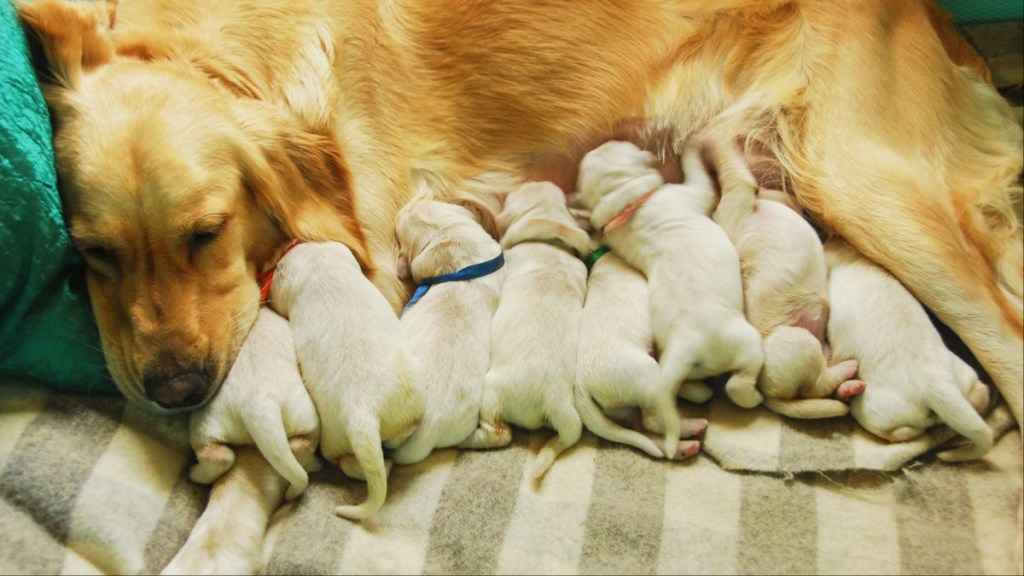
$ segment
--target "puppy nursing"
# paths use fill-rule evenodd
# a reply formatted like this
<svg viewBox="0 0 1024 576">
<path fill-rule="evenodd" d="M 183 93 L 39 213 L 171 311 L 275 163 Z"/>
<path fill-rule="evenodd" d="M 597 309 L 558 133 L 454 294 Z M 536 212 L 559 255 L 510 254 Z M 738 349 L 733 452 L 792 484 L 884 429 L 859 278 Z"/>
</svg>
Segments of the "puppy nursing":
<svg viewBox="0 0 1024 576">
<path fill-rule="evenodd" d="M 756 386 L 763 359 L 760 334 L 744 317 L 739 258 L 726 233 L 709 218 L 716 200 L 711 181 L 692 143 L 684 150 L 685 185 L 666 184 L 652 166 L 654 155 L 626 142 L 610 141 L 587 154 L 581 163 L 578 183 L 579 199 L 591 212 L 591 223 L 603 232 L 604 242 L 624 260 L 642 272 L 648 279 L 653 334 L 660 354 L 658 387 L 664 403 L 674 403 L 677 392 L 686 380 L 697 380 L 731 371 L 725 390 L 734 403 L 744 407 L 756 407 L 763 399 Z M 675 410 L 662 411 L 666 456 L 672 458 L 676 453 L 683 423 Z"/>
<path fill-rule="evenodd" d="M 291 330 L 287 321 L 264 306 L 258 316 L 219 392 L 205 405 L 192 413 L 189 424 L 190 440 L 199 462 L 190 470 L 190 478 L 196 482 L 210 485 L 234 465 L 235 454 L 230 445 L 255 444 L 273 467 L 290 485 L 285 495 L 289 500 L 301 494 L 308 485 L 307 470 L 315 471 L 319 466 L 315 453 L 318 445 L 320 430 L 317 412 L 298 371 Z"/>
<path fill-rule="evenodd" d="M 755 180 L 734 145 L 709 136 L 707 146 L 716 168 L 722 195 L 712 217 L 727 233 L 736 247 L 741 265 L 746 316 L 764 338 L 764 364 L 757 386 L 765 398 L 765 405 L 774 411 L 794 418 L 820 418 L 843 416 L 850 410 L 847 403 L 829 396 L 849 397 L 863 390 L 864 383 L 852 379 L 857 369 L 856 360 L 848 360 L 829 367 L 823 352 L 828 306 L 825 256 L 817 234 L 806 220 L 787 206 L 775 201 L 760 199 Z"/>
<path fill-rule="evenodd" d="M 578 334 L 586 287 L 587 270 L 580 257 L 589 251 L 589 238 L 569 213 L 562 190 L 552 183 L 530 183 L 508 194 L 497 220 L 508 271 L 493 320 L 489 370 L 485 376 L 479 427 L 461 446 L 471 448 L 493 448 L 507 445 L 511 440 L 510 424 L 536 430 L 547 423 L 558 435 L 545 444 L 532 467 L 533 478 L 538 481 L 551 466 L 558 454 L 575 444 L 582 433 L 582 422 L 574 406 L 573 388 L 575 383 Z"/>
<path fill-rule="evenodd" d="M 423 392 L 416 381 L 416 367 L 398 318 L 385 298 L 364 275 L 351 251 L 341 243 L 301 243 L 284 255 L 278 263 L 270 291 L 270 304 L 289 321 L 294 337 L 297 360 L 307 387 L 321 417 L 321 451 L 325 458 L 339 465 L 347 475 L 367 480 L 367 499 L 361 504 L 336 507 L 336 513 L 346 518 L 359 519 L 368 517 L 381 507 L 386 497 L 388 468 L 383 451 L 382 441 L 399 442 L 413 433 L 424 412 Z"/>
<path fill-rule="evenodd" d="M 829 288 L 831 311 L 827 331 L 834 358 L 858 360 L 860 377 L 868 384 L 863 393 L 851 399 L 850 412 L 859 424 L 872 433 L 893 442 L 902 442 L 915 438 L 940 420 L 967 439 L 971 445 L 939 453 L 940 458 L 950 461 L 967 460 L 983 456 L 993 444 L 993 433 L 978 412 L 988 405 L 989 391 L 969 366 L 947 348 L 919 302 L 892 276 L 863 257 L 841 239 L 828 241 L 825 248 L 830 273 Z"/>
<path fill-rule="evenodd" d="M 674 400 L 660 393 L 658 386 L 660 372 L 657 360 L 652 357 L 653 336 L 651 328 L 647 281 L 640 273 L 612 252 L 608 252 L 593 262 L 588 278 L 586 299 L 583 307 L 579 337 L 575 399 L 576 408 L 586 428 L 602 438 L 634 447 L 656 458 L 664 457 L 664 453 L 651 438 L 641 432 L 620 426 L 607 415 L 638 407 L 645 414 L 661 415 L 676 408 Z M 700 450 L 700 441 L 681 441 L 676 456 L 681 459 L 694 455 Z M 684 436 L 699 434 L 708 425 L 705 419 L 684 420 Z"/>
<path fill-rule="evenodd" d="M 434 284 L 402 313 L 401 324 L 421 370 L 420 382 L 426 392 L 425 414 L 417 430 L 390 455 L 400 465 L 422 461 L 435 448 L 449 447 L 462 442 L 477 428 L 485 374 L 489 366 L 492 318 L 497 305 L 505 272 L 496 259 L 502 256 L 501 246 L 484 229 L 471 211 L 462 206 L 431 200 L 415 200 L 399 211 L 395 231 L 400 245 L 399 277 L 410 276 L 417 283 L 482 266 L 481 274 L 465 274 L 455 280 Z"/>
</svg>

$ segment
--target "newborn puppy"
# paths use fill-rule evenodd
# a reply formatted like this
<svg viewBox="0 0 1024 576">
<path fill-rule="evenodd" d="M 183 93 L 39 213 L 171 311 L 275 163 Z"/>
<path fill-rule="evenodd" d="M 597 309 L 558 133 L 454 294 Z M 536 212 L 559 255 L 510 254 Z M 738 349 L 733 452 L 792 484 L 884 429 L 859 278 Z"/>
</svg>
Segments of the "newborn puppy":
<svg viewBox="0 0 1024 576">
<path fill-rule="evenodd" d="M 412 434 L 424 412 L 423 392 L 416 382 L 416 367 L 398 318 L 381 292 L 365 277 L 350 250 L 340 242 L 299 243 L 279 260 L 270 289 L 270 304 L 289 321 L 294 336 L 296 354 L 303 378 L 321 417 L 321 452 L 329 461 L 337 463 L 348 476 L 367 480 L 367 499 L 359 505 L 339 506 L 334 510 L 338 515 L 352 519 L 364 519 L 380 509 L 386 497 L 388 466 L 384 458 L 382 441 L 400 441 Z"/>
<path fill-rule="evenodd" d="M 234 465 L 235 454 L 230 446 L 254 444 L 278 473 L 290 483 L 284 497 L 291 500 L 301 494 L 308 485 L 307 471 L 319 470 L 319 463 L 315 455 L 320 434 L 318 414 L 299 374 L 291 330 L 287 321 L 267 307 L 261 307 L 258 316 L 220 390 L 207 404 L 192 413 L 189 426 L 191 444 L 199 462 L 190 469 L 190 478 L 196 482 L 210 485 Z"/>
<path fill-rule="evenodd" d="M 420 367 L 420 383 L 426 393 L 425 414 L 416 431 L 390 455 L 398 464 L 409 464 L 421 461 L 435 448 L 454 446 L 466 439 L 477 428 L 485 376 L 490 360 L 491 322 L 497 305 L 505 272 L 498 259 L 502 254 L 501 246 L 483 229 L 478 216 L 465 207 L 433 200 L 416 200 L 406 205 L 397 215 L 396 234 L 400 247 L 399 276 L 404 279 L 410 276 L 418 284 L 455 272 L 461 279 L 429 285 L 429 290 L 402 313 L 401 324 Z"/>
<path fill-rule="evenodd" d="M 580 325 L 575 394 L 575 405 L 585 427 L 595 434 L 607 440 L 632 446 L 656 458 L 664 457 L 664 453 L 648 435 L 621 426 L 607 416 L 625 409 L 640 407 L 642 413 L 659 415 L 664 420 L 666 411 L 677 411 L 674 399 L 660 393 L 657 387 L 660 373 L 658 364 L 651 354 L 653 344 L 647 282 L 645 277 L 611 251 L 592 261 Z M 684 441 L 679 443 L 677 457 L 681 459 L 694 455 L 700 450 L 700 441 Z M 697 435 L 707 427 L 707 421 L 703 419 L 684 420 L 684 434 Z"/>
<path fill-rule="evenodd" d="M 591 210 L 591 223 L 603 233 L 604 243 L 647 277 L 653 333 L 660 356 L 660 375 L 656 386 L 667 402 L 673 402 L 684 380 L 698 380 L 731 371 L 725 391 L 736 404 L 749 408 L 759 405 L 763 399 L 756 386 L 763 359 L 760 334 L 744 317 L 739 257 L 726 233 L 709 218 L 717 197 L 696 146 L 688 143 L 683 153 L 684 184 L 665 184 L 653 166 L 654 156 L 628 142 L 610 141 L 588 153 L 581 163 L 578 186 L 580 201 Z M 658 424 L 665 431 L 665 456 L 674 457 L 683 424 L 676 411 L 666 411 L 666 420 Z"/>
<path fill-rule="evenodd" d="M 587 271 L 581 257 L 588 253 L 589 238 L 569 213 L 562 190 L 551 182 L 525 184 L 508 195 L 496 222 L 505 252 L 507 275 L 493 320 L 489 369 L 485 376 L 479 427 L 461 446 L 471 448 L 491 448 L 507 445 L 511 440 L 510 424 L 534 430 L 548 423 L 558 433 L 542 448 L 532 468 L 534 480 L 541 479 L 559 454 L 576 443 L 582 433 L 582 424 L 574 406 L 573 392 L 576 370 L 577 344 L 581 313 L 585 295 Z"/>
<path fill-rule="evenodd" d="M 823 349 L 828 311 L 827 271 L 823 249 L 816 233 L 807 221 L 793 210 L 776 201 L 760 199 L 755 179 L 734 145 L 711 136 L 706 139 L 708 151 L 716 169 L 722 195 L 712 218 L 726 231 L 738 251 L 741 266 L 746 317 L 763 336 L 764 366 L 757 382 L 768 408 L 783 415 L 796 418 L 823 418 L 843 416 L 849 412 L 848 403 L 830 397 L 848 398 L 863 391 L 863 382 L 852 379 L 857 370 L 856 360 L 850 360 L 828 367 Z"/>
<path fill-rule="evenodd" d="M 971 445 L 942 452 L 937 455 L 948 462 L 980 458 L 993 444 L 993 432 L 978 413 L 988 405 L 989 391 L 969 366 L 946 347 L 923 307 L 898 280 L 859 254 L 843 240 L 835 239 L 825 244 L 829 274 L 829 293 L 831 308 L 827 331 L 834 358 L 859 360 L 859 376 L 868 384 L 863 393 L 851 400 L 851 415 L 868 431 L 892 442 L 902 442 L 915 438 L 940 421 L 967 439 Z"/>
</svg>

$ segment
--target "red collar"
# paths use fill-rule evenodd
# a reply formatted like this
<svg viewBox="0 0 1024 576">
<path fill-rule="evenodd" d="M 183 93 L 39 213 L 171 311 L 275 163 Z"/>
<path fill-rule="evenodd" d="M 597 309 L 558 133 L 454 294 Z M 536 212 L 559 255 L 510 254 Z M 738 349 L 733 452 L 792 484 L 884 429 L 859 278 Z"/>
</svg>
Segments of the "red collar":
<svg viewBox="0 0 1024 576">
<path fill-rule="evenodd" d="M 277 263 L 275 263 L 274 267 L 257 275 L 257 282 L 261 284 L 260 297 L 260 302 L 264 303 L 268 300 L 272 282 L 275 274 Z M 293 240 L 281 253 L 278 257 L 278 262 L 292 249 L 302 242 L 298 240 Z"/>
<path fill-rule="evenodd" d="M 627 223 L 637 211 L 660 187 L 660 185 L 632 201 L 624 210 L 609 221 L 603 228 L 603 233 L 607 234 Z"/>
</svg>

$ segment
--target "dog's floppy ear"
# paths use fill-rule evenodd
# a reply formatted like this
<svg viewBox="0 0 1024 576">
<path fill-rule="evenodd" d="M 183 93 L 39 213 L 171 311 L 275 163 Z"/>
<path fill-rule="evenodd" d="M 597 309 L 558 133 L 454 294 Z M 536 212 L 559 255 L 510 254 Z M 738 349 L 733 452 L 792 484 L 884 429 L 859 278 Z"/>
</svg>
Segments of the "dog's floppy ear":
<svg viewBox="0 0 1024 576">
<path fill-rule="evenodd" d="M 232 104 L 243 135 L 239 144 L 243 177 L 254 194 L 257 205 L 272 218 L 285 235 L 304 241 L 339 241 L 350 248 L 367 276 L 372 278 L 374 270 L 364 233 L 357 219 L 356 203 L 348 172 L 337 144 L 331 137 L 306 130 L 298 120 L 272 105 L 252 100 L 239 99 Z"/>
<path fill-rule="evenodd" d="M 455 196 L 452 203 L 463 207 L 470 211 L 474 218 L 491 237 L 497 238 L 497 227 L 495 218 L 501 207 L 500 200 L 496 196 L 490 195 L 480 195 L 469 193 L 462 193 Z"/>
<path fill-rule="evenodd" d="M 115 53 L 109 32 L 114 24 L 116 1 L 69 2 L 60 0 L 37 0 L 33 2 L 17 2 L 16 6 L 19 18 L 28 32 L 28 37 L 38 46 L 45 61 L 46 68 L 43 72 L 42 83 L 51 89 L 43 90 L 48 102 L 54 99 L 59 89 L 74 90 L 80 86 L 82 75 L 95 69 L 110 61 Z"/>
<path fill-rule="evenodd" d="M 409 272 L 415 282 L 419 283 L 425 278 L 456 271 L 454 269 L 446 270 L 461 252 L 467 249 L 464 243 L 452 238 L 439 237 L 430 241 L 409 263 Z"/>
</svg>

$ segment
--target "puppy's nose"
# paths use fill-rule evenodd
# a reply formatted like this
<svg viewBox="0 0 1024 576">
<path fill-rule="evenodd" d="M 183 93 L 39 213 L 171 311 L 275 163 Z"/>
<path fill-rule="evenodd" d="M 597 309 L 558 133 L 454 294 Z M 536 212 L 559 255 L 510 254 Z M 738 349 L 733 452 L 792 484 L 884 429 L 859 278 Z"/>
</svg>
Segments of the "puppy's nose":
<svg viewBox="0 0 1024 576">
<path fill-rule="evenodd" d="M 144 386 L 147 397 L 164 408 L 171 409 L 194 407 L 203 402 L 209 389 L 209 380 L 202 372 L 193 370 L 172 374 L 152 374 L 144 376 Z"/>
</svg>

